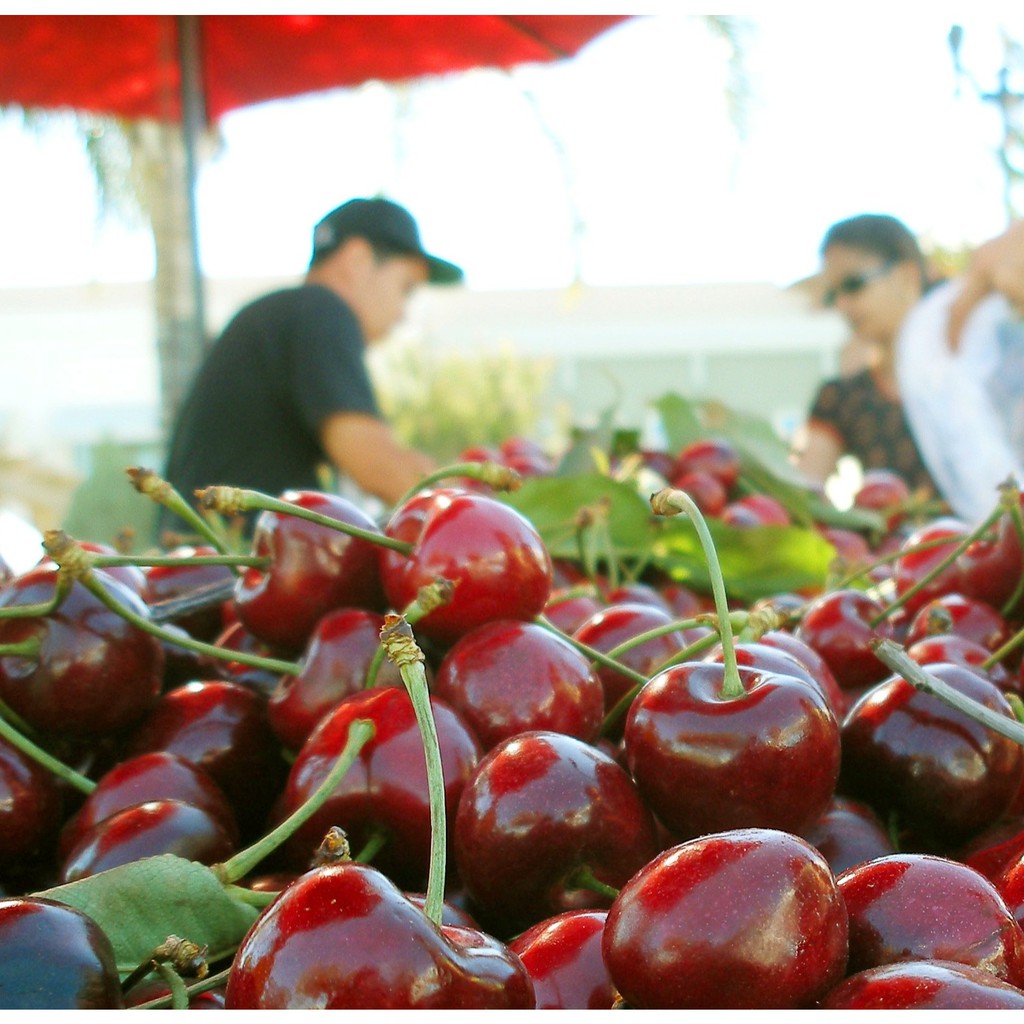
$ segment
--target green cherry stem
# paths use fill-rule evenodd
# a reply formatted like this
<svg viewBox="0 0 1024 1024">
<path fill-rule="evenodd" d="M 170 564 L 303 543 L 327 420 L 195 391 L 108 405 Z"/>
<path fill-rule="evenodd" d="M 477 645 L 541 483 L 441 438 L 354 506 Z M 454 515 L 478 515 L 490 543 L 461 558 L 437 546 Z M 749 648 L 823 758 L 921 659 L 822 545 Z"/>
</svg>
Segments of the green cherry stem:
<svg viewBox="0 0 1024 1024">
<path fill-rule="evenodd" d="M 619 895 L 619 890 L 603 882 L 595 876 L 589 865 L 583 864 L 578 867 L 571 875 L 568 880 L 568 888 L 588 890 L 603 896 L 610 900 L 614 900 Z"/>
<path fill-rule="evenodd" d="M 296 675 L 302 670 L 301 664 L 251 654 L 244 651 L 229 650 L 166 629 L 118 601 L 96 578 L 92 568 L 94 556 L 61 530 L 50 530 L 44 534 L 44 547 L 60 567 L 61 572 L 66 572 L 80 582 L 107 607 L 141 630 L 174 646 L 220 659 L 247 665 L 286 675 Z"/>
<path fill-rule="evenodd" d="M 703 550 L 708 569 L 715 606 L 718 617 L 720 638 L 723 651 L 724 677 L 720 696 L 723 700 L 741 696 L 745 692 L 736 660 L 730 614 L 724 580 L 716 550 L 705 520 L 697 505 L 685 491 L 672 488 L 665 488 L 650 497 L 650 504 L 656 515 L 673 515 L 684 511 L 694 525 Z"/>
<path fill-rule="evenodd" d="M 467 478 L 481 482 L 499 491 L 515 491 L 522 485 L 522 477 L 517 471 L 500 463 L 470 461 L 452 464 L 431 472 L 405 493 L 396 503 L 396 507 L 400 507 L 420 492 L 447 479 L 456 478 Z"/>
<path fill-rule="evenodd" d="M 94 567 L 101 568 L 127 566 L 152 567 L 203 566 L 225 566 L 233 568 L 250 567 L 265 569 L 271 565 L 271 558 L 264 556 L 249 556 L 237 554 L 196 555 L 186 557 L 171 555 L 112 555 L 95 553 L 92 560 Z"/>
<path fill-rule="evenodd" d="M 1020 646 L 1024 641 L 1024 629 L 1021 629 L 1007 640 L 1005 643 L 993 652 L 980 664 L 982 668 L 988 670 L 1001 661 Z"/>
<path fill-rule="evenodd" d="M 324 803 L 354 762 L 365 744 L 373 737 L 375 730 L 373 723 L 364 719 L 355 719 L 349 728 L 345 745 L 328 774 L 309 798 L 280 824 L 254 843 L 213 868 L 222 884 L 232 884 L 244 877 L 257 865 L 291 837 Z"/>
<path fill-rule="evenodd" d="M 228 553 L 229 546 L 224 535 L 194 509 L 169 482 L 159 477 L 153 470 L 141 467 L 130 467 L 126 471 L 132 484 L 139 493 L 162 505 L 188 523 L 200 537 L 204 539 L 219 552 Z"/>
<path fill-rule="evenodd" d="M 337 530 L 355 538 L 393 550 L 404 555 L 410 555 L 414 545 L 390 537 L 380 532 L 366 530 L 349 523 L 303 508 L 295 503 L 272 497 L 257 491 L 223 486 L 212 486 L 198 491 L 197 496 L 203 507 L 229 515 L 252 511 L 268 511 L 295 516 L 320 525 Z"/>
<path fill-rule="evenodd" d="M 575 648 L 594 662 L 619 673 L 630 679 L 633 683 L 642 684 L 647 681 L 647 677 L 595 648 L 576 639 L 570 634 L 565 633 L 543 615 L 539 615 L 533 620 L 537 623 L 567 641 Z"/>
<path fill-rule="evenodd" d="M 881 639 L 872 642 L 871 646 L 879 659 L 916 689 L 930 694 L 983 725 L 1024 746 L 1024 726 L 1014 718 L 1010 718 L 961 693 L 944 681 L 927 672 L 924 668 L 907 655 L 900 645 L 888 639 Z"/>
<path fill-rule="evenodd" d="M 46 751 L 22 732 L 6 717 L 8 709 L 4 708 L 4 714 L 0 716 L 0 736 L 10 744 L 66 782 L 81 793 L 87 796 L 96 788 L 96 783 L 78 772 Z"/>
<path fill-rule="evenodd" d="M 438 738 L 431 708 L 427 681 L 423 665 L 424 656 L 415 640 L 409 623 L 401 615 L 387 614 L 381 633 L 381 640 L 388 658 L 398 666 L 412 703 L 422 739 L 427 775 L 431 832 L 429 867 L 424 909 L 427 916 L 436 924 L 440 925 L 443 908 L 447 850 L 447 833 L 444 778 Z"/>
</svg>

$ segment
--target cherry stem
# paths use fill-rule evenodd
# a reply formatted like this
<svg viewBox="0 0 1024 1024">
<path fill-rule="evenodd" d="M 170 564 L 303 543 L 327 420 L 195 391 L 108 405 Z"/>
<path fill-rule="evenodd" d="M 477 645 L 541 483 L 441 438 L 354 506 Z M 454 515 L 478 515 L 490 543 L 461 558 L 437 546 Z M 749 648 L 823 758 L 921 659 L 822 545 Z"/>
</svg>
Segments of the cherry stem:
<svg viewBox="0 0 1024 1024">
<path fill-rule="evenodd" d="M 50 529 L 44 536 L 44 546 L 63 571 L 72 575 L 107 607 L 141 630 L 174 646 L 227 661 L 240 663 L 286 675 L 298 675 L 302 669 L 301 663 L 284 661 L 237 650 L 230 650 L 195 639 L 185 634 L 168 630 L 118 601 L 95 577 L 92 566 L 94 556 L 62 531 Z"/>
<path fill-rule="evenodd" d="M 593 892 L 612 900 L 618 896 L 619 890 L 603 882 L 596 877 L 589 865 L 584 864 L 579 866 L 570 876 L 568 880 L 568 887 L 574 889 L 581 889 Z"/>
<path fill-rule="evenodd" d="M 282 822 L 254 843 L 213 868 L 222 884 L 233 883 L 244 877 L 259 863 L 291 837 L 305 822 L 317 812 L 349 769 L 364 746 L 375 735 L 375 728 L 372 722 L 365 719 L 355 719 L 350 725 L 345 745 L 328 774 L 307 800 Z"/>
<path fill-rule="evenodd" d="M 126 993 L 156 969 L 168 984 L 174 997 L 176 988 L 168 974 L 172 975 L 176 981 L 178 993 L 184 998 L 185 1005 L 179 1008 L 187 1008 L 188 999 L 180 973 L 192 973 L 201 979 L 207 975 L 208 967 L 205 957 L 208 950 L 189 940 L 172 935 L 154 949 L 150 955 L 146 958 L 125 977 L 121 984 L 122 993 Z M 167 968 L 166 972 L 160 968 Z"/>
<path fill-rule="evenodd" d="M 952 550 L 901 595 L 890 603 L 868 622 L 872 628 L 876 627 L 924 589 L 943 571 L 955 562 L 958 557 L 972 544 L 986 533 L 998 520 L 1005 510 L 1001 501 L 986 519 L 954 546 Z M 947 538 L 946 543 L 950 542 Z"/>
<path fill-rule="evenodd" d="M 386 844 L 389 838 L 386 832 L 379 830 L 374 832 L 358 853 L 351 859 L 357 862 L 366 864 L 371 863 L 373 859 L 377 854 Z"/>
<path fill-rule="evenodd" d="M 189 556 L 171 555 L 113 555 L 95 553 L 92 562 L 94 567 L 101 568 L 127 566 L 152 567 L 170 567 L 199 565 L 214 566 L 268 568 L 272 562 L 271 558 L 264 556 L 251 556 L 236 554 L 193 555 Z"/>
<path fill-rule="evenodd" d="M 270 511 L 285 515 L 291 515 L 344 533 L 352 537 L 393 550 L 407 556 L 413 551 L 413 545 L 390 537 L 383 533 L 364 529 L 347 522 L 306 509 L 295 503 L 272 497 L 258 491 L 222 486 L 212 486 L 198 491 L 197 495 L 204 507 L 226 513 L 236 513 L 252 511 Z"/>
<path fill-rule="evenodd" d="M 49 753 L 13 725 L 7 718 L 8 710 L 5 705 L 0 716 L 0 737 L 82 793 L 87 796 L 96 788 L 96 783 L 72 768 Z"/>
<path fill-rule="evenodd" d="M 438 738 L 432 712 L 424 665 L 424 655 L 415 640 L 410 626 L 402 615 L 388 614 L 381 632 L 381 640 L 388 658 L 398 666 L 407 691 L 412 702 L 423 745 L 428 788 L 431 835 L 428 878 L 424 906 L 425 915 L 437 925 L 441 924 L 443 908 L 447 850 L 447 833 L 444 778 Z"/>
<path fill-rule="evenodd" d="M 927 672 L 924 668 L 907 655 L 900 645 L 888 639 L 881 639 L 870 642 L 877 657 L 890 668 L 917 689 L 932 695 L 983 725 L 1019 744 L 1024 745 L 1024 726 L 1014 718 L 1007 717 L 960 692 L 944 681 Z"/>
<path fill-rule="evenodd" d="M 51 614 L 58 609 L 65 599 L 70 591 L 73 580 L 58 573 L 53 596 L 49 601 L 30 605 L 13 605 L 0 608 L 0 618 L 44 617 Z"/>
<path fill-rule="evenodd" d="M 0 644 L 0 657 L 22 657 L 29 660 L 38 661 L 43 643 L 39 637 L 32 636 L 20 641 Z"/>
<path fill-rule="evenodd" d="M 829 589 L 845 589 L 867 575 L 873 570 L 891 563 L 907 555 L 923 552 L 947 545 L 950 541 L 948 536 L 920 542 L 916 544 L 890 551 L 872 561 L 858 567 L 856 571 L 831 583 Z"/>
<path fill-rule="evenodd" d="M 981 667 L 986 670 L 990 669 L 995 665 L 1000 662 L 1024 642 L 1024 629 L 1021 629 L 1002 645 L 981 662 Z"/>
<path fill-rule="evenodd" d="M 1016 534 L 1020 548 L 1024 551 L 1024 513 L 1021 508 L 1021 496 L 1019 490 L 1010 491 L 1010 481 L 1005 485 L 1004 496 L 1009 507 L 1011 522 Z M 1024 573 L 1022 573 L 1013 592 L 1000 610 L 1002 615 L 1008 616 L 1019 601 L 1024 591 Z"/>
<path fill-rule="evenodd" d="M 564 639 L 592 661 L 621 674 L 637 684 L 642 684 L 646 682 L 648 677 L 616 660 L 607 654 L 580 641 L 561 630 L 553 623 L 543 615 L 538 615 L 533 621 Z"/>
<path fill-rule="evenodd" d="M 745 693 L 736 658 L 730 615 L 723 574 L 715 547 L 704 517 L 699 508 L 690 496 L 683 489 L 665 488 L 651 496 L 650 501 L 653 511 L 659 515 L 673 515 L 684 511 L 694 525 L 703 550 L 708 570 L 715 606 L 719 621 L 719 630 L 723 654 L 724 675 L 720 696 L 723 700 L 737 698 Z"/>
<path fill-rule="evenodd" d="M 500 463 L 472 461 L 458 463 L 446 466 L 432 472 L 421 479 L 419 483 L 406 492 L 396 503 L 396 507 L 400 507 L 420 492 L 448 478 L 468 478 L 482 482 L 496 490 L 505 491 L 515 491 L 522 485 L 522 477 L 517 471 Z"/>
<path fill-rule="evenodd" d="M 149 497 L 183 519 L 203 538 L 218 551 L 225 553 L 229 550 L 224 535 L 195 510 L 169 482 L 159 477 L 154 471 L 141 467 L 132 467 L 126 470 L 133 485 L 138 492 Z"/>
<path fill-rule="evenodd" d="M 186 986 L 186 992 L 189 998 L 224 985 L 230 976 L 231 968 L 230 966 L 217 973 L 208 975 L 202 981 Z M 170 1006 L 172 999 L 170 993 L 141 1004 L 136 1004 L 132 1009 L 141 1010 L 146 1010 L 166 1008 Z"/>
</svg>

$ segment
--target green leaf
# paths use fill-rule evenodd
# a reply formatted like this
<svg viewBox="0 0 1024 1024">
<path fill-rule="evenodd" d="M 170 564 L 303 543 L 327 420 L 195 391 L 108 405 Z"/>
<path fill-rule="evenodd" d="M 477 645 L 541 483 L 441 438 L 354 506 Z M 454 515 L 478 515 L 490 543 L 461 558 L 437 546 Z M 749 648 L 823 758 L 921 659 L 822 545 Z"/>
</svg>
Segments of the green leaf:
<svg viewBox="0 0 1024 1024">
<path fill-rule="evenodd" d="M 730 599 L 747 602 L 785 592 L 795 592 L 824 586 L 836 550 L 817 531 L 796 526 L 733 527 L 710 518 L 707 523 L 721 567 L 727 593 Z M 710 590 L 710 578 L 696 531 L 686 516 L 679 516 L 663 520 L 660 534 L 654 545 L 652 563 L 670 574 L 674 579 L 705 591 Z"/>
<path fill-rule="evenodd" d="M 673 454 L 678 454 L 683 447 L 706 435 L 696 405 L 675 393 L 667 393 L 651 404 L 659 416 L 668 451 Z"/>
<path fill-rule="evenodd" d="M 128 863 L 88 877 L 34 894 L 79 909 L 92 918 L 111 939 L 119 967 L 126 973 L 144 961 L 171 934 L 209 947 L 209 960 L 213 962 L 233 953 L 260 911 L 232 898 L 209 867 L 171 854 L 163 854 Z"/>
<path fill-rule="evenodd" d="M 556 470 L 556 476 L 569 476 L 590 472 L 601 468 L 600 461 L 608 462 L 615 437 L 614 422 L 617 410 L 612 406 L 604 410 L 593 427 L 578 431 L 572 443 L 562 458 Z M 595 452 L 600 454 L 595 458 Z"/>
<path fill-rule="evenodd" d="M 552 557 L 578 559 L 580 552 L 578 520 L 581 512 L 590 508 L 606 518 L 610 542 L 620 559 L 647 558 L 655 535 L 652 513 L 648 502 L 632 487 L 600 474 L 593 473 L 564 477 L 535 477 L 526 479 L 519 490 L 501 495 L 501 500 L 515 508 L 532 523 L 541 535 Z"/>
</svg>

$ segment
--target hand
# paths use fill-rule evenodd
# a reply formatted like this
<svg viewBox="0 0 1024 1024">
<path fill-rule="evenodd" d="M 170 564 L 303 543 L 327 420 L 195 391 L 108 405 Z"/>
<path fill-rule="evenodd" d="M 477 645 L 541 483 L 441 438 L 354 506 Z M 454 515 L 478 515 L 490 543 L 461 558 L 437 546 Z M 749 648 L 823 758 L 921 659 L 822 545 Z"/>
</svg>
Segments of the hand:
<svg viewBox="0 0 1024 1024">
<path fill-rule="evenodd" d="M 1024 313 L 1024 220 L 1014 223 L 1002 234 L 978 247 L 972 255 L 962 278 L 959 294 L 955 297 L 950 308 L 948 339 L 950 347 L 954 352 L 959 346 L 964 326 L 969 315 L 980 301 L 993 292 L 1001 292 L 1018 312 Z"/>
</svg>

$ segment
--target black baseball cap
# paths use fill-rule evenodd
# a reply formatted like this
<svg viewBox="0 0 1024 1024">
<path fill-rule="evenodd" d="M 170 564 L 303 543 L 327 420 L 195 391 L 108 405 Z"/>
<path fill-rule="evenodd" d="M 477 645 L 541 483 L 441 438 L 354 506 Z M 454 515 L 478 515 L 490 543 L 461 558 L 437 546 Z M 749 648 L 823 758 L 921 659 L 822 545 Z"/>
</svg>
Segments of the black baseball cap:
<svg viewBox="0 0 1024 1024">
<path fill-rule="evenodd" d="M 451 284 L 461 281 L 464 275 L 460 268 L 427 252 L 422 245 L 416 221 L 403 206 L 383 198 L 359 198 L 350 200 L 327 214 L 314 228 L 311 266 L 334 250 L 348 237 L 359 237 L 391 247 L 399 252 L 423 258 L 427 264 L 429 281 L 438 284 Z"/>
</svg>

